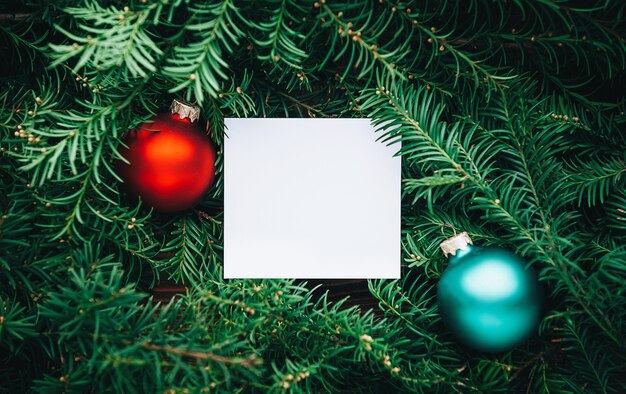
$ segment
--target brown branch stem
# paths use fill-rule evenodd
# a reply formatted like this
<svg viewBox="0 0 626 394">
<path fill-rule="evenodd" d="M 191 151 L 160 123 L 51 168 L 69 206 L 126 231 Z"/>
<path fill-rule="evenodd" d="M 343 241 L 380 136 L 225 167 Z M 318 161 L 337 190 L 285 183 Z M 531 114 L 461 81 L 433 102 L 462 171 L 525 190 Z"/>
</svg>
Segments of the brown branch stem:
<svg viewBox="0 0 626 394">
<path fill-rule="evenodd" d="M 5 14 L 0 14 L 0 22 L 19 21 L 21 21 L 27 19 L 33 15 L 32 13 L 3 13 Z"/>
<path fill-rule="evenodd" d="M 197 360 L 208 360 L 224 364 L 232 364 L 241 365 L 248 368 L 253 367 L 259 364 L 259 360 L 254 357 L 246 358 L 231 358 L 208 352 L 193 351 L 179 348 L 152 344 L 147 342 L 145 342 L 138 344 L 143 348 L 148 350 L 157 351 L 193 358 Z M 130 340 L 127 344 L 133 344 Z"/>
</svg>

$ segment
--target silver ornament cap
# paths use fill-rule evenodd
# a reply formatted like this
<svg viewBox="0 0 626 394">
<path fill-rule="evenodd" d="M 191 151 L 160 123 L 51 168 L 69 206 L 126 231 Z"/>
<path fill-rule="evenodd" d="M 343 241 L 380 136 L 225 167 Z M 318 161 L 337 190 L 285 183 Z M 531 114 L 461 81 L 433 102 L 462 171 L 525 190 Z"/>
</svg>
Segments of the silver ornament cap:
<svg viewBox="0 0 626 394">
<path fill-rule="evenodd" d="M 440 246 L 443 251 L 445 256 L 451 255 L 455 256 L 457 251 L 465 248 L 469 245 L 473 245 L 473 243 L 467 232 L 463 232 L 452 237 L 447 239 L 440 244 Z"/>
<path fill-rule="evenodd" d="M 172 114 L 178 114 L 181 119 L 189 118 L 190 122 L 194 122 L 199 119 L 200 115 L 200 108 L 197 106 L 180 100 L 174 99 L 171 104 L 170 109 Z"/>
</svg>

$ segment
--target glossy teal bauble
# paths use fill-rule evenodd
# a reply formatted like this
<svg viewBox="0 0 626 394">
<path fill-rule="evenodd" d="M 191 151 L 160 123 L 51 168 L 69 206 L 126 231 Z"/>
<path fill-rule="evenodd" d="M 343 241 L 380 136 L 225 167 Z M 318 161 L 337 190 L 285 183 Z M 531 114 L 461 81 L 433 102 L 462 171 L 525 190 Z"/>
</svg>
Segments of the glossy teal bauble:
<svg viewBox="0 0 626 394">
<path fill-rule="evenodd" d="M 535 272 L 531 268 L 527 269 L 525 261 L 508 250 L 497 248 L 484 248 L 473 246 L 466 232 L 444 241 L 440 246 L 449 257 L 449 265 L 442 275 L 438 289 L 438 298 L 439 310 L 445 325 L 459 341 L 477 350 L 488 352 L 502 352 L 507 351 L 522 343 L 537 331 L 543 303 L 543 292 Z"/>
</svg>

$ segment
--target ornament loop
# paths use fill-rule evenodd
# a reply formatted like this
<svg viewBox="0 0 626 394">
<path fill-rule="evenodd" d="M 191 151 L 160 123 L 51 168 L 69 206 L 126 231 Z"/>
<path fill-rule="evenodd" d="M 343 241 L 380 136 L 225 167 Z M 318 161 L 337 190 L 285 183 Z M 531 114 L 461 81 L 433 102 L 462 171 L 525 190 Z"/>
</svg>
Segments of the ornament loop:
<svg viewBox="0 0 626 394">
<path fill-rule="evenodd" d="M 445 232 L 444 231 L 445 227 L 450 227 L 453 231 L 453 236 L 456 236 L 457 234 L 456 229 L 453 225 L 445 223 L 440 226 L 441 228 L 442 235 L 446 236 Z"/>
<path fill-rule="evenodd" d="M 188 118 L 192 123 L 199 119 L 200 115 L 200 109 L 198 106 L 175 99 L 171 103 L 170 109 L 172 114 L 178 114 L 181 119 Z"/>
</svg>

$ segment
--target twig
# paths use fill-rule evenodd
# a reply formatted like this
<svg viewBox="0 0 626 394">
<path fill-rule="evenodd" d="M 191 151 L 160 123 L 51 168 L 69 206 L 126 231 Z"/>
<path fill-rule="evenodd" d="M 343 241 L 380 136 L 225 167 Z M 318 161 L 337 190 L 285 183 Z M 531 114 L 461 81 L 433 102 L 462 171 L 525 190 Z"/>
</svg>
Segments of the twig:
<svg viewBox="0 0 626 394">
<path fill-rule="evenodd" d="M 509 380 L 509 381 L 513 381 L 514 380 L 519 376 L 521 372 L 527 368 L 539 359 L 543 358 L 544 353 L 540 352 L 527 361 L 525 364 L 518 368 L 514 374 L 513 374 Z"/>
<path fill-rule="evenodd" d="M 255 357 L 251 357 L 246 359 L 238 358 L 231 358 L 207 352 L 192 351 L 174 347 L 162 346 L 144 342 L 139 345 L 143 348 L 150 350 L 166 352 L 167 353 L 180 355 L 193 358 L 197 360 L 209 360 L 220 363 L 227 364 L 234 364 L 241 365 L 245 367 L 253 367 L 259 364 L 259 360 Z"/>
<path fill-rule="evenodd" d="M 0 22 L 13 21 L 19 21 L 27 19 L 33 15 L 32 13 L 7 13 L 3 14 L 0 14 Z"/>
</svg>

